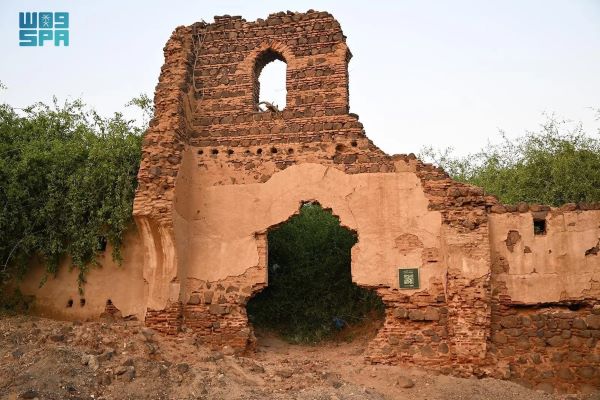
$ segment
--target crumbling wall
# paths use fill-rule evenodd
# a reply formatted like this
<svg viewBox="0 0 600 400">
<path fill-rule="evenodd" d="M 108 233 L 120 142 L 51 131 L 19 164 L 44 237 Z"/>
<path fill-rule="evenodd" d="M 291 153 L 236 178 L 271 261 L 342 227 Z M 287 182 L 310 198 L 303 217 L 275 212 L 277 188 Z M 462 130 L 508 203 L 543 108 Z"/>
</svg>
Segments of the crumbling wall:
<svg viewBox="0 0 600 400">
<path fill-rule="evenodd" d="M 425 194 L 429 201 L 428 209 L 439 211 L 441 215 L 440 240 L 441 246 L 438 252 L 424 251 L 421 266 L 434 261 L 441 271 L 440 280 L 428 290 L 409 293 L 388 288 L 379 288 L 378 292 L 386 304 L 386 320 L 376 339 L 370 345 L 370 354 L 366 357 L 373 362 L 385 362 L 390 363 L 409 362 L 454 374 L 480 374 L 486 352 L 486 340 L 489 336 L 489 324 L 491 316 L 489 279 L 490 254 L 486 208 L 496 203 L 496 199 L 484 196 L 483 189 L 452 181 L 442 170 L 407 157 L 405 163 L 396 163 L 396 170 L 413 169 L 421 181 Z"/>
<path fill-rule="evenodd" d="M 349 112 L 348 65 L 351 55 L 339 24 L 329 13 L 310 11 L 306 13 L 278 13 L 254 22 L 231 16 L 216 17 L 214 22 L 177 28 L 164 48 L 165 60 L 155 94 L 155 116 L 144 138 L 134 211 L 139 237 L 127 244 L 124 271 L 113 276 L 111 268 L 91 272 L 85 293 L 98 283 L 109 286 L 86 311 L 118 313 L 103 304 L 107 289 L 119 313 L 143 316 L 147 325 L 168 334 L 190 331 L 207 344 L 243 350 L 253 347 L 254 337 L 246 315 L 246 302 L 267 285 L 267 231 L 296 214 L 302 201 L 316 200 L 337 215 L 343 225 L 357 232 L 359 240 L 352 250 L 352 276 L 355 283 L 376 290 L 386 305 L 384 324 L 366 351 L 367 360 L 376 363 L 412 363 L 448 373 L 490 375 L 520 380 L 530 385 L 558 384 L 570 391 L 583 384 L 598 385 L 598 326 L 600 210 L 592 205 L 568 206 L 556 210 L 540 206 L 505 206 L 476 187 L 453 181 L 440 169 L 421 162 L 412 155 L 386 155 L 367 138 L 357 115 Z M 260 112 L 257 107 L 259 73 L 268 61 L 276 59 L 286 62 L 287 103 L 282 111 Z M 400 290 L 397 273 L 399 267 L 418 267 L 422 273 L 420 289 Z M 50 297 L 65 281 L 60 277 L 40 292 L 49 310 L 63 306 Z M 545 235 L 534 235 L 533 220 L 544 217 Z M 115 285 L 109 280 L 116 275 L 122 279 Z"/>
<path fill-rule="evenodd" d="M 490 215 L 490 236 L 497 279 L 506 283 L 507 293 L 513 302 L 527 304 L 596 299 L 600 297 L 599 285 L 600 281 L 600 259 L 598 252 L 600 237 L 600 210 L 574 210 L 573 204 L 560 208 L 552 209 L 540 206 L 531 206 L 535 211 L 494 213 Z M 544 221 L 546 229 L 538 234 L 534 233 L 534 220 Z"/>
<path fill-rule="evenodd" d="M 429 260 L 421 269 L 422 290 L 426 290 L 443 280 L 444 268 L 437 265 L 440 242 L 441 217 L 439 212 L 428 210 L 428 201 L 415 174 L 407 172 L 348 175 L 336 169 L 317 164 L 306 163 L 292 166 L 275 174 L 265 183 L 238 185 L 197 186 L 195 202 L 197 211 L 190 227 L 189 267 L 183 301 L 197 312 L 197 307 L 191 307 L 198 301 L 208 307 L 206 315 L 197 315 L 194 319 L 209 321 L 217 315 L 242 314 L 245 318 L 245 305 L 250 296 L 255 294 L 267 284 L 266 256 L 260 252 L 268 230 L 284 222 L 298 212 L 302 202 L 315 200 L 339 217 L 342 225 L 357 232 L 358 242 L 352 249 L 352 275 L 355 283 L 369 287 L 391 287 L 398 291 L 397 266 L 421 265 L 424 256 Z M 407 248 L 406 237 L 420 243 L 419 247 Z M 257 272 L 248 277 L 248 270 Z M 198 325 L 194 323 L 186 323 L 187 327 Z"/>
<path fill-rule="evenodd" d="M 494 206 L 490 218 L 490 236 L 492 252 L 493 285 L 491 333 L 488 357 L 493 368 L 492 376 L 515 380 L 525 385 L 549 391 L 556 387 L 562 390 L 573 391 L 600 386 L 600 347 L 598 343 L 600 336 L 600 260 L 596 250 L 600 237 L 600 206 L 585 204 L 581 205 L 569 204 L 559 208 L 521 204 L 517 206 Z M 534 229 L 534 220 L 538 221 L 538 228 Z"/>
<path fill-rule="evenodd" d="M 600 281 L 600 257 L 597 250 L 600 240 L 600 210 L 575 210 L 570 205 L 556 209 L 539 206 L 531 206 L 535 211 L 494 213 L 490 215 L 490 238 L 492 245 L 494 272 L 497 280 L 505 282 L 508 295 L 512 302 L 525 304 L 546 303 L 575 300 L 596 299 L 600 297 L 599 285 Z M 545 221 L 546 229 L 545 233 L 534 234 L 534 219 Z"/>
<path fill-rule="evenodd" d="M 562 304 L 552 304 L 529 307 L 517 306 L 513 304 L 500 302 L 495 307 L 491 326 L 492 334 L 488 352 L 491 375 L 495 377 L 514 380 L 526 386 L 551 391 L 555 388 L 570 392 L 581 390 L 585 388 L 600 387 L 600 350 L 598 343 L 600 336 L 600 306 L 587 304 L 579 306 Z"/>
<path fill-rule="evenodd" d="M 393 352 L 385 351 L 390 334 L 404 332 L 406 323 L 395 309 L 428 307 L 441 316 L 439 337 L 444 337 L 445 345 L 435 347 L 435 357 L 450 357 L 454 363 L 467 364 L 484 357 L 490 310 L 487 305 L 490 255 L 487 234 L 486 199 L 480 189 L 453 182 L 443 171 L 421 163 L 412 156 L 387 156 L 366 137 L 357 116 L 348 112 L 348 62 L 351 56 L 338 22 L 328 13 L 310 11 L 306 13 L 279 13 L 251 23 L 239 17 L 216 17 L 213 24 L 200 23 L 177 30 L 167 46 L 166 63 L 159 84 L 178 79 L 178 102 L 171 102 L 171 109 L 177 112 L 182 133 L 176 136 L 184 146 L 172 159 L 155 143 L 144 143 L 147 160 L 140 170 L 140 177 L 147 178 L 136 197 L 136 215 L 151 216 L 161 235 L 170 235 L 166 241 L 175 250 L 168 261 L 155 250 L 166 240 L 146 235 L 155 254 L 148 257 L 154 276 L 161 280 L 149 297 L 158 300 L 148 313 L 147 323 L 172 333 L 173 323 L 195 329 L 210 341 L 223 342 L 225 337 L 236 337 L 231 331 L 224 336 L 222 327 L 245 328 L 245 301 L 267 283 L 257 240 L 271 227 L 289 218 L 304 200 L 317 200 L 340 216 L 342 223 L 358 231 L 359 243 L 353 248 L 353 278 L 360 285 L 377 288 L 388 308 L 385 326 L 371 347 L 372 362 L 395 362 L 406 359 L 405 343 L 395 345 Z M 257 107 L 258 75 L 268 60 L 280 59 L 286 62 L 287 105 L 281 112 L 259 112 Z M 402 266 L 420 266 L 424 285 L 419 291 L 399 291 L 397 269 Z M 147 201 L 148 196 L 172 199 L 173 204 L 156 214 L 157 201 Z M 420 206 L 411 208 L 411 192 L 421 192 Z M 426 330 L 428 319 L 414 317 L 411 324 Z M 174 114 L 157 116 L 158 126 L 161 120 L 175 121 Z M 193 106 L 187 110 L 190 90 L 194 93 Z M 175 176 L 174 184 L 163 172 Z M 436 216 L 421 221 L 422 215 Z M 357 223 L 371 219 L 378 223 Z M 236 339 L 239 348 L 245 345 Z"/>
<path fill-rule="evenodd" d="M 71 267 L 71 260 L 67 258 L 60 263 L 56 275 L 46 273 L 46 267 L 35 259 L 29 272 L 19 284 L 19 288 L 24 294 L 34 296 L 32 313 L 51 318 L 73 320 L 84 320 L 97 318 L 107 311 L 112 315 L 120 311 L 120 316 L 144 320 L 146 312 L 147 285 L 143 278 L 143 257 L 144 251 L 139 234 L 134 226 L 125 234 L 122 251 L 122 263 L 115 262 L 112 257 L 112 249 L 110 245 L 99 257 L 97 266 L 89 266 L 83 293 L 79 291 L 78 278 L 79 270 Z"/>
<path fill-rule="evenodd" d="M 182 272 L 178 263 L 179 259 L 178 252 L 186 238 L 178 235 L 174 226 L 174 210 L 175 184 L 182 162 L 182 155 L 188 141 L 195 98 L 195 93 L 191 85 L 192 68 L 194 61 L 192 27 L 178 27 L 174 32 L 164 48 L 165 62 L 162 68 L 154 99 L 154 116 L 146 133 L 142 145 L 142 157 L 138 177 L 138 185 L 134 202 L 133 213 L 140 235 L 144 251 L 143 276 L 148 285 L 146 304 L 150 319 L 159 317 L 163 310 L 176 308 L 180 292 L 178 275 Z M 179 321 L 180 317 L 174 318 L 170 316 L 172 320 Z"/>
</svg>

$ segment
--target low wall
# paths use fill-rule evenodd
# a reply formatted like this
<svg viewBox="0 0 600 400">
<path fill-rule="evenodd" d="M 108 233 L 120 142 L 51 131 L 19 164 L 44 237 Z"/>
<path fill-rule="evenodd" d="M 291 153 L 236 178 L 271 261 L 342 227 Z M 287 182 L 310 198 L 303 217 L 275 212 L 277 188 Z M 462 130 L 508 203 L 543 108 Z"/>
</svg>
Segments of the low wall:
<svg viewBox="0 0 600 400">
<path fill-rule="evenodd" d="M 123 261 L 120 265 L 112 259 L 110 244 L 98 259 L 99 266 L 91 266 L 86 276 L 86 282 L 83 287 L 84 293 L 79 292 L 78 279 L 79 269 L 70 269 L 70 260 L 65 260 L 61 263 L 55 276 L 49 275 L 42 286 L 40 285 L 46 273 L 43 265 L 35 263 L 19 286 L 24 294 L 34 296 L 33 312 L 39 315 L 58 319 L 75 320 L 96 319 L 108 309 L 114 313 L 117 308 L 123 317 L 130 317 L 144 320 L 146 312 L 147 294 L 147 286 L 143 276 L 144 249 L 136 229 L 134 225 L 125 235 L 122 250 Z"/>
<path fill-rule="evenodd" d="M 556 387 L 562 391 L 572 392 L 584 389 L 600 388 L 600 347 L 597 343 L 600 339 L 600 304 L 571 310 L 567 307 L 551 306 L 540 308 L 502 306 L 493 314 L 491 343 L 488 347 L 488 355 L 491 365 L 495 366 L 494 376 L 501 378 L 515 380 L 524 385 L 549 391 Z"/>
</svg>

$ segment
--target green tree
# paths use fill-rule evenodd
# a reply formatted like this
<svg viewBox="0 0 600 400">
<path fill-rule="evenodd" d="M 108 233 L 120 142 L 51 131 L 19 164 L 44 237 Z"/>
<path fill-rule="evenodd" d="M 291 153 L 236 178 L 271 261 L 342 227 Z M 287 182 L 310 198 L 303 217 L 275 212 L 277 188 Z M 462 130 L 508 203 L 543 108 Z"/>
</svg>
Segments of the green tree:
<svg viewBox="0 0 600 400">
<path fill-rule="evenodd" d="M 123 117 L 122 113 L 117 113 L 105 119 L 79 101 L 68 101 L 61 105 L 54 99 L 53 106 L 38 103 L 19 111 L 6 104 L 0 105 L 0 278 L 4 280 L 25 275 L 34 256 L 45 264 L 48 274 L 55 273 L 60 262 L 69 256 L 73 267 L 79 268 L 80 290 L 85 280 L 85 274 L 107 242 L 113 245 L 113 257 L 119 261 L 121 257 L 120 248 L 124 234 L 132 220 L 132 204 L 140 158 L 141 137 L 145 127 Z"/>
<path fill-rule="evenodd" d="M 538 132 L 529 132 L 524 137 L 510 139 L 501 131 L 501 142 L 497 144 L 490 144 L 479 152 L 462 157 L 454 156 L 452 149 L 436 150 L 430 147 L 423 150 L 420 155 L 421 159 L 437 164 L 455 179 L 482 187 L 489 193 L 496 195 L 502 203 L 513 204 L 520 202 L 539 203 L 557 206 L 569 202 L 600 202 L 600 140 L 585 133 L 580 122 L 574 125 L 549 117 Z"/>
<path fill-rule="evenodd" d="M 362 321 L 369 313 L 374 312 L 380 315 L 383 311 L 383 303 L 374 292 L 359 287 L 352 282 L 350 269 L 351 261 L 351 248 L 357 241 L 356 234 L 340 226 L 339 220 L 329 212 L 322 209 L 317 203 L 307 203 L 302 206 L 299 214 L 268 234 L 269 274 L 269 286 L 250 301 L 247 308 L 250 319 L 256 326 L 274 330 L 293 342 L 315 342 L 331 336 L 336 330 L 333 318 L 338 318 L 350 324 Z"/>
</svg>

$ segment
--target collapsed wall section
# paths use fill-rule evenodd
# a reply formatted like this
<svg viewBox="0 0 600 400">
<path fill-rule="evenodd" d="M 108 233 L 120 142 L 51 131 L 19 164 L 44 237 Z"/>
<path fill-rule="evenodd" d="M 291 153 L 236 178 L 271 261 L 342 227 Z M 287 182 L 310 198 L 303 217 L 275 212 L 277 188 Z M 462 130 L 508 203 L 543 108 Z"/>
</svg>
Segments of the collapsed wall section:
<svg viewBox="0 0 600 400">
<path fill-rule="evenodd" d="M 469 371 L 484 358 L 489 321 L 489 243 L 487 236 L 486 198 L 480 189 L 452 181 L 442 170 L 422 164 L 413 156 L 387 156 L 366 137 L 357 116 L 348 112 L 348 62 L 351 56 L 338 22 L 328 13 L 310 11 L 306 13 L 279 13 L 251 23 L 239 17 L 216 17 L 214 24 L 199 23 L 176 31 L 165 49 L 166 60 L 154 101 L 162 105 L 144 144 L 144 154 L 134 214 L 146 230 L 148 280 L 161 280 L 150 284 L 150 299 L 156 301 L 148 312 L 147 323 L 170 334 L 185 327 L 201 333 L 207 342 L 222 344 L 228 341 L 241 350 L 252 341 L 244 310 L 246 299 L 266 284 L 265 261 L 260 258 L 260 239 L 269 226 L 282 222 L 297 211 L 300 201 L 316 200 L 330 209 L 359 234 L 359 243 L 353 248 L 352 274 L 357 284 L 376 289 L 386 302 L 386 323 L 370 349 L 372 362 L 412 361 L 433 366 L 440 357 Z M 283 111 L 261 112 L 257 107 L 258 73 L 269 59 L 282 59 L 286 64 L 287 105 Z M 397 266 L 420 266 L 426 279 L 422 290 L 399 291 Z M 406 340 L 397 340 L 410 330 L 429 331 L 433 320 L 438 327 L 435 334 L 413 335 Z M 421 196 L 419 208 L 411 208 L 411 189 Z M 360 219 L 375 216 L 379 223 L 355 226 Z M 338 183 L 356 181 L 337 188 L 324 185 L 333 176 Z M 297 188 L 291 188 L 277 176 L 290 176 Z M 420 222 L 420 213 L 437 216 L 429 222 Z M 412 345 L 418 346 L 420 356 L 415 357 Z M 331 198 L 329 191 L 347 196 Z M 316 170 L 318 175 L 314 183 L 309 179 Z M 243 224 L 250 214 L 250 224 Z M 243 226 L 253 227 L 244 233 Z"/>
<path fill-rule="evenodd" d="M 594 325 L 598 291 L 597 245 L 592 243 L 599 217 L 591 212 L 551 216 L 545 241 L 525 233 L 524 224 L 533 224 L 535 217 L 514 216 L 479 188 L 453 181 L 440 169 L 422 163 L 413 156 L 387 156 L 367 138 L 357 115 L 348 112 L 348 62 L 351 56 L 338 22 L 328 13 L 310 11 L 306 13 L 277 13 L 251 23 L 239 17 L 216 17 L 214 22 L 177 28 L 165 49 L 165 60 L 155 98 L 156 115 L 145 138 L 134 211 L 144 246 L 144 279 L 148 280 L 147 324 L 169 334 L 191 329 L 208 344 L 244 349 L 253 345 L 253 335 L 245 314 L 245 302 L 267 284 L 266 230 L 297 212 L 300 201 L 317 200 L 334 211 L 345 224 L 358 232 L 359 242 L 352 250 L 353 281 L 377 291 L 386 305 L 386 321 L 367 351 L 370 362 L 409 362 L 457 374 L 499 374 L 495 364 L 508 366 L 509 376 L 535 384 L 563 381 L 552 358 L 564 360 L 549 349 L 567 320 L 573 336 L 589 339 L 579 352 L 584 357 L 567 368 L 592 385 L 600 372 L 582 368 L 593 362 L 598 350 Z M 265 63 L 276 58 L 286 63 L 286 109 L 262 112 L 257 108 L 258 76 Z M 427 278 L 420 290 L 407 291 L 397 288 L 397 267 L 418 266 Z M 525 362 L 516 354 L 523 353 L 524 338 L 534 350 Z M 563 310 L 522 308 L 549 302 Z M 539 374 L 527 372 L 539 359 L 547 369 Z M 562 332 L 560 346 L 579 346 Z M 373 226 L 358 221 L 369 215 L 381 222 Z M 417 207 L 407 207 L 416 192 L 421 197 Z M 578 310 L 564 310 L 570 300 L 580 305 Z M 560 223 L 568 227 L 555 236 L 551 234 Z M 547 340 L 534 342 L 534 335 L 550 335 Z M 337 185 L 325 185 L 333 176 Z"/>
</svg>

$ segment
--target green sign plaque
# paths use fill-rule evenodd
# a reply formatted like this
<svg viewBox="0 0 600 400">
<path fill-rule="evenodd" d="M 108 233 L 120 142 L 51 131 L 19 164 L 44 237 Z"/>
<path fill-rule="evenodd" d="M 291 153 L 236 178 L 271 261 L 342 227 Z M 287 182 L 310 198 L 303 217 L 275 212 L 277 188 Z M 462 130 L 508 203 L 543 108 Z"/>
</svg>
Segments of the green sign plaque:
<svg viewBox="0 0 600 400">
<path fill-rule="evenodd" d="M 399 287 L 402 289 L 419 289 L 419 268 L 399 268 Z"/>
</svg>

